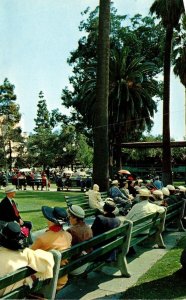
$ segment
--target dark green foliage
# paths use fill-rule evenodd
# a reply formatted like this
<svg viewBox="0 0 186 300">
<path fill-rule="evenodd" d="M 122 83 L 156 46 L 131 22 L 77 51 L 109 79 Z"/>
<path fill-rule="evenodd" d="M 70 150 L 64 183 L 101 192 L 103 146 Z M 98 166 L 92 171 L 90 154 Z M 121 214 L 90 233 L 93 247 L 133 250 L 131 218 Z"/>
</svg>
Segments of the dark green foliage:
<svg viewBox="0 0 186 300">
<path fill-rule="evenodd" d="M 172 43 L 174 39 L 174 29 L 180 30 L 180 20 L 183 13 L 184 15 L 184 9 L 183 0 L 155 0 L 150 9 L 151 13 L 155 13 L 157 17 L 161 19 L 161 23 L 162 23 L 165 29 L 166 35 L 165 33 L 164 48 L 164 57 L 163 61 L 164 69 L 164 77 L 163 100 L 163 158 L 162 162 L 163 180 L 164 185 L 172 183 L 172 172 L 171 159 L 170 136 L 170 85 L 171 58 L 172 48 Z"/>
<path fill-rule="evenodd" d="M 14 149 L 14 153 L 18 152 L 20 144 L 16 142 L 22 142 L 23 140 L 21 136 L 21 129 L 19 125 L 19 120 L 20 122 L 21 115 L 19 111 L 19 106 L 16 102 L 16 96 L 14 92 L 15 86 L 11 84 L 7 78 L 5 78 L 4 83 L 0 87 L 0 114 L 1 134 L 0 139 L 1 149 L 2 153 L 0 161 L 1 165 L 7 170 L 8 167 L 11 171 L 13 160 L 12 153 Z M 14 161 L 15 162 L 16 157 Z"/>
<path fill-rule="evenodd" d="M 130 138 L 137 138 L 137 130 L 139 134 L 146 128 L 151 129 L 153 122 L 148 118 L 153 115 L 156 109 L 156 105 L 152 98 L 155 94 L 158 98 L 162 96 L 160 86 L 154 76 L 162 70 L 162 38 L 164 34 L 160 25 L 156 25 L 153 17 L 146 17 L 144 18 L 140 15 L 136 15 L 129 20 L 127 16 L 120 16 L 116 14 L 116 9 L 111 9 L 111 27 L 110 42 L 111 46 L 110 65 L 109 111 L 109 118 L 110 130 L 113 136 L 118 129 L 114 124 L 122 124 L 125 129 L 125 135 L 121 129 L 124 140 L 128 139 L 126 133 Z M 68 62 L 73 66 L 74 74 L 70 79 L 70 83 L 73 85 L 74 91 L 69 91 L 66 87 L 63 91 L 62 96 L 63 103 L 68 107 L 73 106 L 77 111 L 77 115 L 78 121 L 83 122 L 90 128 L 93 124 L 95 113 L 96 63 L 97 61 L 96 54 L 98 19 L 98 8 L 95 11 L 91 12 L 87 20 L 81 22 L 80 30 L 85 30 L 89 36 L 80 38 L 78 49 L 72 52 Z M 131 80 L 137 85 L 142 84 L 143 91 L 132 89 L 127 85 Z M 141 105 L 145 107 L 147 102 L 150 110 L 148 114 L 143 109 L 139 109 Z M 134 106 L 138 111 L 138 115 L 134 114 Z M 138 123 L 137 129 L 136 128 L 136 123 Z"/>
<path fill-rule="evenodd" d="M 37 117 L 34 119 L 36 126 L 34 129 L 35 132 L 38 133 L 39 133 L 40 130 L 49 130 L 51 129 L 50 124 L 50 116 L 49 112 L 47 108 L 46 100 L 44 99 L 44 95 L 42 91 L 40 91 L 39 96 L 40 100 L 38 102 L 37 106 L 38 108 L 37 113 Z"/>
</svg>

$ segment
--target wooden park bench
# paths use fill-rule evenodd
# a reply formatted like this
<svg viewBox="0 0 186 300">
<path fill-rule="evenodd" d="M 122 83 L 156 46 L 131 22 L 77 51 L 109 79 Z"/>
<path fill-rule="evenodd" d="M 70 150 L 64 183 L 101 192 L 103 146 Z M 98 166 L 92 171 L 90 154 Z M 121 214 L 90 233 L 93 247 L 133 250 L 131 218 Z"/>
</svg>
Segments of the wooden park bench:
<svg viewBox="0 0 186 300">
<path fill-rule="evenodd" d="M 84 279 L 88 273 L 92 271 L 101 271 L 102 267 L 113 267 L 117 269 L 121 272 L 121 276 L 124 277 L 129 278 L 131 275 L 128 269 L 127 259 L 127 255 L 129 248 L 154 235 L 154 241 L 157 242 L 158 246 L 164 246 L 161 234 L 163 225 L 165 220 L 165 214 L 161 215 L 154 213 L 135 222 L 125 220 L 121 226 L 94 237 L 91 239 L 78 244 L 73 246 L 69 249 L 65 250 L 61 252 L 62 259 L 68 259 L 68 264 L 60 267 L 59 273 L 59 277 L 68 274 L 69 279 L 68 284 L 79 278 L 82 280 L 82 275 Z M 87 264 L 88 262 L 88 265 L 85 271 L 80 275 L 74 275 L 70 273 L 80 266 Z M 116 256 L 114 261 L 110 261 L 104 256 L 116 250 Z M 94 250 L 85 255 L 81 255 L 82 251 L 85 251 L 91 248 Z M 144 234 L 144 230 L 149 230 L 149 233 Z"/>
<path fill-rule="evenodd" d="M 185 231 L 185 229 L 183 225 L 182 221 L 184 217 L 185 211 L 185 200 L 182 200 L 168 206 L 167 209 L 165 224 L 165 230 L 174 230 Z"/>
<path fill-rule="evenodd" d="M 110 263 L 104 258 L 102 258 L 106 255 L 110 255 L 112 251 L 116 250 L 116 261 L 113 262 L 116 267 L 121 271 L 122 276 L 126 277 L 130 277 L 127 266 L 126 255 L 129 249 L 132 227 L 132 222 L 126 221 L 122 226 L 118 227 L 100 235 L 89 240 L 78 244 L 68 249 L 61 252 L 52 249 L 55 261 L 54 272 L 54 277 L 50 280 L 40 281 L 36 281 L 33 287 L 30 290 L 29 286 L 23 285 L 17 289 L 5 295 L 4 295 L 2 299 L 22 299 L 30 294 L 37 292 L 42 293 L 46 299 L 55 299 L 57 283 L 58 278 L 66 274 L 70 274 L 70 272 L 83 265 L 89 262 L 89 265 L 86 271 L 86 274 L 94 269 Z M 0 278 L 0 289 L 4 288 L 35 273 L 37 273 L 31 269 L 26 267 L 6 275 Z M 85 250 L 92 248 L 92 252 L 82 256 L 76 256 L 81 254 L 83 250 Z M 68 259 L 69 263 L 66 265 L 60 267 L 61 259 Z M 74 260 L 74 256 L 76 257 Z"/>
<path fill-rule="evenodd" d="M 165 209 L 165 214 L 155 215 L 150 224 L 145 226 L 145 222 L 150 218 L 152 217 L 148 216 L 144 218 L 143 218 L 143 222 L 141 222 L 142 220 L 137 220 L 133 222 L 133 227 L 130 246 L 134 246 L 141 243 L 142 241 L 149 240 L 147 239 L 155 233 L 155 237 L 154 242 L 156 242 L 160 248 L 164 248 L 165 245 L 164 245 L 162 237 L 162 232 L 163 230 L 168 231 L 177 230 L 181 231 L 185 231 L 185 229 L 182 223 L 182 220 L 184 216 L 185 208 L 185 202 L 186 201 L 182 200 L 180 201 L 170 205 L 166 208 Z M 148 236 L 144 234 L 142 234 L 144 230 L 146 230 L 149 226 L 150 230 Z M 172 226 L 171 228 L 168 226 Z"/>
<path fill-rule="evenodd" d="M 26 296 L 35 292 L 43 293 L 46 299 L 54 299 L 57 285 L 57 279 L 66 274 L 69 274 L 69 284 L 74 278 L 82 278 L 81 275 L 71 275 L 71 272 L 79 267 L 89 263 L 83 274 L 86 275 L 93 270 L 100 269 L 104 266 L 110 266 L 115 267 L 120 270 L 122 277 L 131 277 L 130 273 L 128 269 L 126 256 L 130 247 L 135 245 L 155 234 L 155 239 L 160 247 L 163 243 L 161 235 L 162 229 L 165 219 L 165 214 L 161 215 L 155 213 L 134 222 L 124 220 L 122 225 L 109 231 L 95 237 L 91 239 L 75 245 L 68 249 L 61 252 L 57 251 L 52 251 L 55 259 L 54 276 L 52 280 L 39 281 L 35 282 L 34 286 L 31 290 L 28 286 L 22 286 L 2 297 L 5 299 L 21 299 Z M 7 275 L 0 278 L 0 289 L 4 288 L 36 272 L 27 267 Z M 61 259 L 68 259 L 68 264 L 66 265 L 60 266 Z M 108 256 L 114 251 L 115 255 L 113 261 L 108 260 Z M 85 255 L 81 255 L 84 250 L 85 252 L 88 248 L 93 250 Z M 148 229 L 148 233 L 143 233 Z"/>
<path fill-rule="evenodd" d="M 84 194 L 73 196 L 65 196 L 65 199 L 67 207 L 69 207 L 71 205 L 78 205 L 82 207 L 85 211 L 85 216 L 88 217 L 95 215 L 96 209 L 94 209 L 90 208 L 89 204 L 89 200 L 88 195 Z M 108 197 L 108 193 L 106 192 L 100 192 L 101 196 L 101 197 L 103 200 L 107 198 Z"/>
<path fill-rule="evenodd" d="M 53 278 L 41 281 L 37 280 L 35 280 L 32 288 L 31 288 L 27 285 L 22 285 L 16 289 L 4 295 L 0 299 L 24 299 L 28 297 L 28 299 L 31 299 L 29 295 L 35 293 L 35 292 L 40 293 L 42 293 L 46 299 L 55 299 L 58 276 L 59 268 L 60 268 L 61 256 L 60 252 L 55 250 L 51 250 L 51 251 L 53 255 L 55 264 L 54 263 L 53 274 Z M 28 267 L 23 267 L 11 273 L 7 274 L 2 277 L 0 277 L 0 290 L 5 288 L 26 278 L 36 273 L 37 272 Z"/>
</svg>

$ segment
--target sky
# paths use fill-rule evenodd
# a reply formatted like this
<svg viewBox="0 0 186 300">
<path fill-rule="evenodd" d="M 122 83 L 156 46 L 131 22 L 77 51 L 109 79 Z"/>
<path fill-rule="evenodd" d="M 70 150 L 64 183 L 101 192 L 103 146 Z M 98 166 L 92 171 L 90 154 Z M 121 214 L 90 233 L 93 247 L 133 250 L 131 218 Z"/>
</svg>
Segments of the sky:
<svg viewBox="0 0 186 300">
<path fill-rule="evenodd" d="M 67 109 L 61 106 L 61 94 L 62 90 L 65 86 L 69 86 L 68 78 L 72 73 L 72 69 L 67 63 L 67 59 L 70 55 L 70 52 L 76 49 L 78 45 L 78 40 L 82 37 L 83 33 L 79 31 L 78 26 L 83 18 L 81 13 L 89 6 L 92 11 L 99 4 L 99 0 L 1 0 L 0 5 L 0 85 L 7 77 L 11 83 L 15 85 L 15 92 L 22 116 L 21 123 L 24 132 L 32 132 L 35 124 L 34 122 L 37 112 L 38 95 L 41 90 L 43 90 L 49 111 L 58 107 L 62 113 L 68 113 Z M 172 75 L 171 78 L 171 100 L 170 109 L 171 113 L 170 118 L 171 136 L 176 140 L 182 140 L 185 134 L 185 120 L 184 87 L 180 84 L 179 79 Z M 114 5 L 117 9 L 119 14 L 132 16 L 137 13 L 147 15 L 154 0 L 114 0 Z M 155 124 L 152 131 L 154 135 L 162 134 L 162 103 L 160 103 L 154 119 Z"/>
</svg>

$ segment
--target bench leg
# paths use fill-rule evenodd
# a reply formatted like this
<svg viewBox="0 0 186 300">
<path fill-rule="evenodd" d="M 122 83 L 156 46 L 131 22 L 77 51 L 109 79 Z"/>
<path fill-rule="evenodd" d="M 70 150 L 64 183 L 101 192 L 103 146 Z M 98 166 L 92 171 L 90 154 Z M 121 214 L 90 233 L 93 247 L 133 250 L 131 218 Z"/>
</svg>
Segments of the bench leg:
<svg viewBox="0 0 186 300">
<path fill-rule="evenodd" d="M 185 232 L 186 230 L 184 227 L 181 219 L 179 219 L 178 222 L 178 230 L 181 232 Z"/>
<path fill-rule="evenodd" d="M 131 277 L 131 275 L 128 271 L 127 264 L 126 256 L 124 255 L 122 254 L 124 253 L 120 253 L 119 255 L 118 253 L 118 267 L 122 275 L 122 276 L 127 278 Z"/>
<path fill-rule="evenodd" d="M 159 233 L 157 232 L 155 236 L 155 241 L 157 244 L 159 248 L 164 249 L 166 248 L 166 244 L 165 246 L 161 233 Z"/>
</svg>

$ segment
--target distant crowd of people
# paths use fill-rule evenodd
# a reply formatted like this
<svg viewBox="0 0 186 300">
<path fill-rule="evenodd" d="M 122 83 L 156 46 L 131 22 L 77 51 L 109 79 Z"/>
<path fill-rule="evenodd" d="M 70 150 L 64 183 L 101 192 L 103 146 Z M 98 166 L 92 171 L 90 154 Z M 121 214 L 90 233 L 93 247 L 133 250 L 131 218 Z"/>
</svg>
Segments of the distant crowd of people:
<svg viewBox="0 0 186 300">
<path fill-rule="evenodd" d="M 47 190 L 51 189 L 50 188 L 50 181 L 45 171 L 39 172 L 35 171 L 29 172 L 19 172 L 19 171 L 12 175 L 12 184 L 16 186 L 16 189 L 21 190 L 23 189 L 26 190 L 28 185 L 29 186 L 32 187 L 33 190 L 39 190 L 40 187 L 42 191 L 44 188 Z"/>
</svg>

